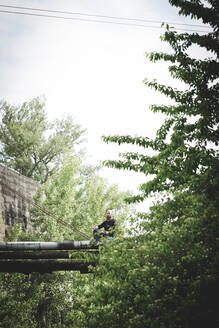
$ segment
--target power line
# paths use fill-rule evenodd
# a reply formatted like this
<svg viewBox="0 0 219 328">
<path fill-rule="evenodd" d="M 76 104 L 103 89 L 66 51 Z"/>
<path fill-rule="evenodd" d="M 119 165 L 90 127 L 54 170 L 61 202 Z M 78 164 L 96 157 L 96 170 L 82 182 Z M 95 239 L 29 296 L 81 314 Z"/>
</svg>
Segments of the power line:
<svg viewBox="0 0 219 328">
<path fill-rule="evenodd" d="M 31 199 L 23 195 L 14 189 L 11 188 L 7 185 L 2 182 L 1 181 L 1 185 L 5 187 L 10 191 L 18 196 L 28 203 L 37 208 L 42 212 L 46 214 L 50 217 L 51 217 L 60 223 L 66 226 L 76 232 L 80 234 L 84 237 L 89 239 L 90 237 L 86 234 L 70 224 L 59 217 L 55 214 L 50 212 L 36 203 Z"/>
<path fill-rule="evenodd" d="M 86 19 L 72 17 L 58 16 L 53 15 L 37 14 L 30 13 L 24 12 L 8 11 L 0 10 L 1 14 L 2 13 L 16 14 L 33 16 L 42 17 L 53 18 L 60 19 L 71 20 L 87 22 L 95 22 L 100 23 L 113 24 L 131 26 L 145 27 L 154 28 L 161 28 L 158 26 L 148 26 L 140 24 L 132 24 L 120 22 L 116 22 L 106 21 Z"/>
<path fill-rule="evenodd" d="M 0 13 L 13 14 L 23 15 L 30 16 L 42 17 L 59 19 L 68 20 L 80 21 L 85 22 L 89 22 L 100 23 L 121 25 L 138 27 L 149 28 L 162 28 L 162 26 L 156 26 L 140 24 L 133 23 L 117 22 L 102 20 L 92 19 L 86 18 L 88 19 L 82 18 L 70 17 L 53 15 L 49 15 L 32 13 L 16 11 L 12 11 L 0 10 Z M 176 30 L 183 31 L 193 32 L 200 33 L 206 33 L 206 31 L 201 30 L 197 30 L 180 28 L 176 28 Z"/>
<path fill-rule="evenodd" d="M 205 28 L 210 28 L 208 27 L 203 25 L 193 24 L 184 23 L 176 22 L 165 22 L 156 20 L 152 20 L 136 18 L 123 17 L 115 16 L 103 15 L 93 14 L 89 14 L 77 12 L 68 11 L 52 10 L 39 8 L 27 7 L 16 6 L 6 5 L 0 5 L 0 7 L 18 9 L 29 10 L 43 12 L 57 13 L 61 14 L 74 15 L 92 17 L 103 18 L 121 20 L 133 21 L 148 23 L 153 23 L 160 24 L 164 23 L 177 25 L 184 26 L 200 27 Z"/>
</svg>

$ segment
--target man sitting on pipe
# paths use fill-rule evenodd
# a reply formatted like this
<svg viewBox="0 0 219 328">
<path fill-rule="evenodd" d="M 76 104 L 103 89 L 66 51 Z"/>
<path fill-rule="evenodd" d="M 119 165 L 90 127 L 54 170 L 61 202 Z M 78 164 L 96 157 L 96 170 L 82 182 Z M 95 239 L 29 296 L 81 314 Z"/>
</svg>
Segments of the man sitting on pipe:
<svg viewBox="0 0 219 328">
<path fill-rule="evenodd" d="M 116 220 L 112 218 L 112 212 L 109 210 L 107 210 L 106 213 L 106 220 L 99 225 L 94 228 L 93 233 L 94 235 L 94 239 L 98 242 L 100 242 L 100 238 L 103 236 L 104 237 L 109 237 L 110 239 L 114 239 L 114 234 L 115 230 L 114 229 L 116 224 Z M 104 228 L 104 232 L 99 232 L 99 229 L 103 228 Z"/>
</svg>

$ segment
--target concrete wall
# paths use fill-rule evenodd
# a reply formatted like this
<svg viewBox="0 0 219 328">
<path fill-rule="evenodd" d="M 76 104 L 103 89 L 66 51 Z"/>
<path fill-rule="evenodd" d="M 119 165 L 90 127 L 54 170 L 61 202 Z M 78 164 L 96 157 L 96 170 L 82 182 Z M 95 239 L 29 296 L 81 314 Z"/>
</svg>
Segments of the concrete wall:
<svg viewBox="0 0 219 328">
<path fill-rule="evenodd" d="M 30 208 L 30 204 L 17 195 L 15 191 L 28 198 L 32 199 L 39 187 L 39 183 L 31 179 L 21 175 L 11 169 L 9 169 L 4 166 L 0 164 L 0 240 L 2 240 L 10 229 L 15 223 L 22 223 L 24 230 L 29 230 L 31 226 L 30 223 L 30 214 L 29 212 Z"/>
</svg>

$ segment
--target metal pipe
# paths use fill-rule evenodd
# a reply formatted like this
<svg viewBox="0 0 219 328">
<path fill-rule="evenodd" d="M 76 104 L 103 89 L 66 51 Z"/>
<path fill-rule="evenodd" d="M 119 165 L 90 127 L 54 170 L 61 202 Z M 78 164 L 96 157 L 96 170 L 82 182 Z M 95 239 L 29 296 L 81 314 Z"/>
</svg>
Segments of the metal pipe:
<svg viewBox="0 0 219 328">
<path fill-rule="evenodd" d="M 68 251 L 51 251 L 53 250 L 47 251 L 41 251 L 37 250 L 33 251 L 23 251 L 17 250 L 15 251 L 0 251 L 0 259 L 45 259 L 58 258 L 62 259 L 66 258 L 70 258 L 70 252 Z M 0 260 L 0 264 L 1 266 L 1 262 Z"/>
<path fill-rule="evenodd" d="M 36 260 L 22 261 L 18 260 L 18 261 L 7 260 L 5 261 L 1 261 L 0 264 L 0 272 L 27 273 L 35 272 L 46 273 L 50 273 L 54 271 L 80 271 L 80 273 L 88 273 L 90 272 L 88 268 L 89 265 L 95 266 L 95 263 L 91 262 L 87 262 L 79 260 L 46 260 L 42 261 L 42 260 L 38 261 Z"/>
<path fill-rule="evenodd" d="M 52 250 L 47 251 L 43 250 L 25 251 L 20 250 L 12 251 L 0 251 L 0 259 L 53 259 L 57 258 L 62 259 L 68 258 L 71 259 L 72 255 L 76 254 L 80 256 L 82 254 L 88 254 L 97 255 L 100 253 L 96 250 L 88 250 L 84 249 L 86 250 L 72 250 L 74 251 Z M 1 266 L 1 262 L 0 260 L 0 264 Z"/>
<path fill-rule="evenodd" d="M 73 241 L 53 242 L 28 242 L 30 241 L 22 242 L 0 242 L 0 251 L 21 250 L 64 250 L 85 249 L 96 249 L 99 247 L 92 244 L 89 240 L 86 241 Z"/>
</svg>

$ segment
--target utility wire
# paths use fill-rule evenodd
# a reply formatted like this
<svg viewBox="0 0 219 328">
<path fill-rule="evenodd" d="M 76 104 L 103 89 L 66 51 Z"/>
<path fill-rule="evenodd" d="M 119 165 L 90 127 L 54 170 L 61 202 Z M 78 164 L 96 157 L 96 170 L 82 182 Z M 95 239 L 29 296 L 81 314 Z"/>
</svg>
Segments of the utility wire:
<svg viewBox="0 0 219 328">
<path fill-rule="evenodd" d="M 49 15 L 32 13 L 16 11 L 12 11 L 0 10 L 0 13 L 14 14 L 23 15 L 40 17 L 53 18 L 57 19 L 70 20 L 86 22 L 103 23 L 108 24 L 112 24 L 121 25 L 138 27 L 149 28 L 162 28 L 162 26 L 156 26 L 140 24 L 133 23 L 117 22 L 92 19 L 86 18 L 88 19 L 82 18 L 70 17 L 53 15 Z M 197 30 L 180 28 L 176 28 L 176 30 L 192 32 L 201 33 L 206 33 L 206 31 L 202 30 Z"/>
<path fill-rule="evenodd" d="M 23 195 L 16 190 L 11 188 L 7 185 L 2 182 L 0 182 L 0 184 L 6 188 L 14 194 L 15 194 L 22 199 L 36 208 L 40 209 L 39 210 L 60 223 L 66 226 L 72 230 L 80 234 L 84 237 L 89 239 L 90 237 L 86 234 L 70 224 L 59 217 L 55 214 L 50 212 L 36 203 L 31 199 Z"/>
<path fill-rule="evenodd" d="M 103 18 L 120 20 L 124 20 L 131 21 L 135 22 L 135 21 L 139 22 L 150 23 L 155 23 L 160 24 L 164 23 L 177 25 L 184 26 L 200 27 L 205 28 L 210 28 L 208 27 L 203 25 L 193 24 L 184 23 L 176 22 L 165 22 L 161 21 L 144 19 L 136 18 L 121 17 L 117 16 L 102 15 L 92 14 L 88 14 L 77 12 L 68 11 L 52 10 L 39 8 L 27 7 L 16 6 L 6 5 L 0 5 L 0 7 L 18 9 L 29 10 L 42 12 L 57 13 L 61 14 L 74 15 L 92 17 Z"/>
</svg>

